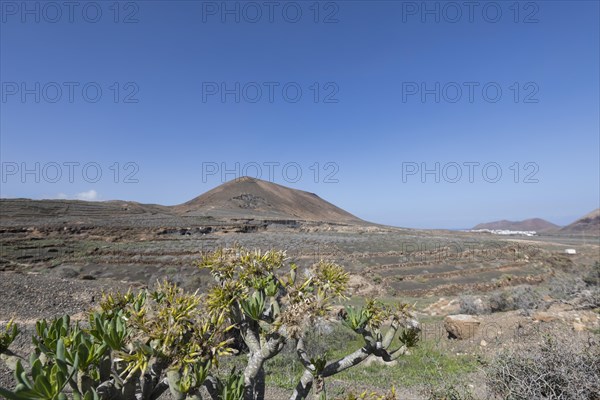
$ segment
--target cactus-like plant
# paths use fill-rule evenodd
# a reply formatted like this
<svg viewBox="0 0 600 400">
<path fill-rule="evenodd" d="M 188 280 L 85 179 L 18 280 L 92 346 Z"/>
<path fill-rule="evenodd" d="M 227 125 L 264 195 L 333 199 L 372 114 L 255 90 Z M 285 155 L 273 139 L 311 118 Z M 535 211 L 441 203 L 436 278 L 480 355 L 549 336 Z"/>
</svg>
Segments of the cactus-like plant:
<svg viewBox="0 0 600 400">
<path fill-rule="evenodd" d="M 220 391 L 221 395 L 220 400 L 242 400 L 244 396 L 244 374 L 241 372 L 237 372 L 235 369 L 230 372 L 227 379 L 220 383 Z"/>
<path fill-rule="evenodd" d="M 257 322 L 262 316 L 265 305 L 265 297 L 263 293 L 259 291 L 257 291 L 250 297 L 246 299 L 241 299 L 240 303 L 243 310 L 248 317 Z"/>
<path fill-rule="evenodd" d="M 5 328 L 5 332 L 0 334 L 0 354 L 6 351 L 18 335 L 19 331 L 17 324 L 14 323 L 14 320 L 11 319 Z"/>
<path fill-rule="evenodd" d="M 86 322 L 72 324 L 69 316 L 38 321 L 33 339 L 34 351 L 28 363 L 15 362 L 16 387 L 12 390 L 0 389 L 0 395 L 12 400 L 65 399 L 68 392 L 74 400 L 155 400 L 168 391 L 175 399 L 201 399 L 201 388 L 205 387 L 212 399 L 249 400 L 264 398 L 264 364 L 281 352 L 285 343 L 296 342 L 297 354 L 305 370 L 290 399 L 306 399 L 314 385 L 315 398 L 325 399 L 325 383 L 327 378 L 355 365 L 372 355 L 390 361 L 400 356 L 417 343 L 416 326 L 406 305 L 394 308 L 369 299 L 363 307 L 346 307 L 343 324 L 364 338 L 364 346 L 339 360 L 327 360 L 327 353 L 308 356 L 303 346 L 306 333 L 317 319 L 328 318 L 334 302 L 345 299 L 349 276 L 340 265 L 322 260 L 300 274 L 296 265 L 288 262 L 284 251 L 250 251 L 239 247 L 206 254 L 199 266 L 210 271 L 217 283 L 207 294 L 189 293 L 168 282 L 160 283 L 152 290 L 104 295 L 98 309 L 90 312 Z M 230 347 L 236 332 L 247 347 L 247 364 L 241 372 L 233 371 L 222 380 L 210 373 L 220 358 L 237 352 Z M 16 326 L 11 325 L 0 338 L 0 345 L 7 348 L 17 334 Z M 402 347 L 391 349 L 392 344 L 402 326 L 406 327 L 398 336 Z"/>
<path fill-rule="evenodd" d="M 353 331 L 357 331 L 362 329 L 366 326 L 369 321 L 371 317 L 368 309 L 362 308 L 357 308 L 353 306 L 345 306 L 345 314 L 342 323 Z"/>
<path fill-rule="evenodd" d="M 130 334 L 124 314 L 124 310 L 119 310 L 108 313 L 107 312 L 101 313 L 95 312 L 89 315 L 90 328 L 88 331 L 90 335 L 94 337 L 97 341 L 106 345 L 112 350 L 119 351 L 123 349 Z"/>
<path fill-rule="evenodd" d="M 415 330 L 411 329 L 403 329 L 398 338 L 400 342 L 401 343 L 408 348 L 415 347 L 419 341 L 420 337 L 419 336 L 419 332 Z"/>
<path fill-rule="evenodd" d="M 15 363 L 15 377 L 17 384 L 13 390 L 1 389 L 0 394 L 8 399 L 66 399 L 66 393 L 72 393 L 72 398 L 88 400 L 116 398 L 126 400 L 140 399 L 147 400 L 157 399 L 168 389 L 184 398 L 197 396 L 201 387 L 207 383 L 210 369 L 217 357 L 229 354 L 229 341 L 223 335 L 227 328 L 222 317 L 202 311 L 203 300 L 198 294 L 185 292 L 170 283 L 160 283 L 154 292 L 147 292 L 105 295 L 98 310 L 90 312 L 87 327 L 82 328 L 65 316 L 51 321 L 43 320 L 37 322 L 33 342 L 35 349 L 27 367 L 20 362 Z M 215 393 L 215 399 L 220 395 Z"/>
<path fill-rule="evenodd" d="M 78 369 L 79 360 L 77 355 L 71 364 L 67 361 L 65 344 L 63 338 L 57 338 L 53 362 L 43 362 L 37 354 L 33 353 L 30 359 L 30 375 L 26 372 L 20 361 L 16 363 L 15 376 L 18 385 L 13 392 L 0 388 L 0 394 L 8 399 L 21 400 L 29 399 L 30 400 L 42 399 L 49 400 L 62 400 L 67 398 L 64 392 L 65 387 L 72 381 L 74 376 Z M 90 391 L 83 397 L 94 398 L 94 391 Z M 81 397 L 81 393 L 77 393 L 77 396 Z"/>
<path fill-rule="evenodd" d="M 235 248 L 221 250 L 205 256 L 199 264 L 200 268 L 208 269 L 218 283 L 208 293 L 208 308 L 211 313 L 224 313 L 238 332 L 248 348 L 248 362 L 244 371 L 244 399 L 260 398 L 264 391 L 264 363 L 279 353 L 285 342 L 296 341 L 300 360 L 306 369 L 291 399 L 305 399 L 315 382 L 315 398 L 325 398 L 325 378 L 340 372 L 360 362 L 371 354 L 389 361 L 405 353 L 407 348 L 416 344 L 413 334 L 408 332 L 402 334 L 405 341 L 399 349 L 391 350 L 391 344 L 398 330 L 410 317 L 408 310 L 402 306 L 395 309 L 375 300 L 370 300 L 361 308 L 348 307 L 342 323 L 365 338 L 365 346 L 344 358 L 328 363 L 324 354 L 310 358 L 304 350 L 303 339 L 306 331 L 316 319 L 327 316 L 333 302 L 345 298 L 349 276 L 340 265 L 326 261 L 318 262 L 306 271 L 303 279 L 299 279 L 298 268 L 294 263 L 288 263 L 284 252 L 269 251 L 264 252 Z M 388 322 L 390 326 L 384 335 L 383 328 Z M 415 324 L 408 324 L 411 330 Z"/>
</svg>

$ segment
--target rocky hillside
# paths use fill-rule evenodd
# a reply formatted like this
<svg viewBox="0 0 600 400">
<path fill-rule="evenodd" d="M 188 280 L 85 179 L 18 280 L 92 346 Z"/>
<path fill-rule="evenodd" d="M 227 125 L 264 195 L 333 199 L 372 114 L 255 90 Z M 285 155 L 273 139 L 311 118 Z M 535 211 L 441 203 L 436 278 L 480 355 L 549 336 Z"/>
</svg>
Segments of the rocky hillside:
<svg viewBox="0 0 600 400">
<path fill-rule="evenodd" d="M 574 222 L 566 226 L 559 231 L 562 233 L 589 234 L 591 235 L 600 236 L 600 208 L 585 215 Z"/>
<path fill-rule="evenodd" d="M 252 217 L 264 219 L 283 219 L 313 221 L 351 223 L 364 223 L 360 219 L 340 208 L 324 200 L 315 194 L 290 188 L 255 178 L 243 177 L 225 183 L 183 204 L 173 207 L 176 212 L 183 215 L 209 215 L 217 217 L 236 218 L 245 218 Z"/>
</svg>

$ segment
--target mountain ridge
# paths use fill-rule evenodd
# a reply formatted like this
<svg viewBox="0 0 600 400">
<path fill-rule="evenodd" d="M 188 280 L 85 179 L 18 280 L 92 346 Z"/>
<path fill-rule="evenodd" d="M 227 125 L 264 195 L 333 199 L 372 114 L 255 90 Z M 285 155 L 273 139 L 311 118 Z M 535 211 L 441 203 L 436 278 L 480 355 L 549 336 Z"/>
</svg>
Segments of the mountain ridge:
<svg viewBox="0 0 600 400">
<path fill-rule="evenodd" d="M 527 231 L 533 231 L 540 232 L 557 230 L 561 228 L 560 226 L 540 218 L 532 218 L 524 220 L 516 221 L 502 220 L 484 223 L 480 223 L 471 229 L 476 230 L 483 229 L 498 230 Z"/>
<path fill-rule="evenodd" d="M 565 233 L 575 233 L 592 234 L 600 236 L 600 208 L 598 208 L 585 215 L 568 225 L 560 229 L 560 232 Z"/>
</svg>

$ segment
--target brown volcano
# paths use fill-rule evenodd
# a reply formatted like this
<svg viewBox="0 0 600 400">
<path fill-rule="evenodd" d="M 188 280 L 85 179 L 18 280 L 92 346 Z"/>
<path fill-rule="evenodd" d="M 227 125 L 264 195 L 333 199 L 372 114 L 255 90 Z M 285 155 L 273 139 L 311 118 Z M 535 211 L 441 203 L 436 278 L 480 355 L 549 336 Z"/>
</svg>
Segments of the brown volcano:
<svg viewBox="0 0 600 400">
<path fill-rule="evenodd" d="M 290 219 L 312 221 L 326 221 L 348 223 L 360 223 L 364 222 L 355 216 L 309 192 L 293 189 L 263 180 L 247 177 L 243 177 L 225 183 L 185 203 L 173 207 L 175 212 L 186 216 L 207 215 L 224 218 Z"/>
<path fill-rule="evenodd" d="M 572 223 L 559 230 L 564 233 L 576 233 L 589 234 L 593 235 L 600 236 L 600 208 L 589 213 Z"/>
</svg>

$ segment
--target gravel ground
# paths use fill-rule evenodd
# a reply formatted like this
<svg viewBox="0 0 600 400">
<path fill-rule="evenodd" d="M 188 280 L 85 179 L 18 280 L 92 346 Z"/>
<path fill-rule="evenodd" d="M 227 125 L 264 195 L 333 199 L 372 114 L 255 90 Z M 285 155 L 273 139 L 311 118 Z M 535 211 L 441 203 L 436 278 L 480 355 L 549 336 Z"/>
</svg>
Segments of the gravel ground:
<svg viewBox="0 0 600 400">
<path fill-rule="evenodd" d="M 22 331 L 10 348 L 15 353 L 20 356 L 26 356 L 31 347 L 31 336 L 35 329 L 35 321 L 44 318 L 52 318 L 66 314 L 70 315 L 74 318 L 82 317 L 83 313 L 96 305 L 103 291 L 126 290 L 129 286 L 123 283 L 99 280 L 92 281 L 60 278 L 43 274 L 4 272 L 0 272 L 0 325 L 2 329 L 10 319 L 14 318 Z M 0 387 L 10 388 L 14 386 L 13 372 L 6 367 L 4 363 L 0 363 Z"/>
<path fill-rule="evenodd" d="M 95 306 L 103 291 L 118 290 L 127 290 L 127 284 L 112 281 L 67 279 L 44 274 L 4 272 L 0 274 L 0 321 L 7 321 L 14 317 L 21 323 L 32 323 L 39 318 L 50 318 L 65 314 L 74 315 Z"/>
</svg>

